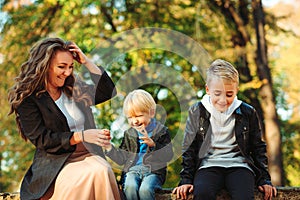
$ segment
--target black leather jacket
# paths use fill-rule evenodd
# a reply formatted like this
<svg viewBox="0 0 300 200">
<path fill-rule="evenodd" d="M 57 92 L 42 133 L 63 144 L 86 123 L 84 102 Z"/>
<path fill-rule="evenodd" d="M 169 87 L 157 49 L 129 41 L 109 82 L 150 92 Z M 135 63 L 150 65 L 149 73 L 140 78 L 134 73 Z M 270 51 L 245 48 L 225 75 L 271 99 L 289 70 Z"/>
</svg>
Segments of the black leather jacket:
<svg viewBox="0 0 300 200">
<path fill-rule="evenodd" d="M 251 106 L 243 102 L 234 112 L 235 118 L 235 134 L 237 143 L 240 150 L 246 161 L 255 173 L 256 185 L 262 185 L 267 184 L 271 185 L 271 180 L 267 168 L 266 144 L 262 141 L 261 136 L 262 136 L 260 123 L 255 109 Z M 181 179 L 179 185 L 188 184 L 193 184 L 194 176 L 200 165 L 204 156 L 208 149 L 208 145 L 202 145 L 205 140 L 210 137 L 206 137 L 210 124 L 210 114 L 200 102 L 198 102 L 190 107 L 185 132 L 183 144 L 182 166 L 183 168 L 180 174 Z"/>
<path fill-rule="evenodd" d="M 151 138 L 155 143 L 155 147 L 148 147 L 146 152 L 143 158 L 143 165 L 150 167 L 152 173 L 158 174 L 164 183 L 166 176 L 166 171 L 167 163 L 171 160 L 173 156 L 173 152 L 172 148 L 171 139 L 168 128 L 157 121 L 157 125 L 153 131 Z M 140 145 L 138 136 L 138 132 L 134 128 L 130 128 L 124 132 L 124 137 L 121 144 L 119 148 L 112 146 L 112 149 L 104 154 L 120 165 L 124 165 L 123 170 L 123 174 L 129 171 L 129 168 L 135 165 L 137 160 L 137 156 L 139 152 Z M 123 176 L 120 182 L 124 181 L 123 180 Z"/>
</svg>

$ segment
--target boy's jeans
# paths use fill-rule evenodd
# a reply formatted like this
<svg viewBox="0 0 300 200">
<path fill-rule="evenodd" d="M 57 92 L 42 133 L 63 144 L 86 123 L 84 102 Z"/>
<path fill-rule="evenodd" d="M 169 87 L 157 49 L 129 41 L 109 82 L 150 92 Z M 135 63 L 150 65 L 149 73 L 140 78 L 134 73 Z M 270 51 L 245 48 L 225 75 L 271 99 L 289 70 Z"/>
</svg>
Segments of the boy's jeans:
<svg viewBox="0 0 300 200">
<path fill-rule="evenodd" d="M 128 200 L 155 200 L 155 190 L 157 189 L 161 189 L 162 182 L 159 176 L 155 174 L 151 173 L 150 168 L 145 166 L 139 165 L 130 168 L 128 173 L 127 171 L 125 177 L 124 188 L 124 192 L 127 199 Z"/>
</svg>

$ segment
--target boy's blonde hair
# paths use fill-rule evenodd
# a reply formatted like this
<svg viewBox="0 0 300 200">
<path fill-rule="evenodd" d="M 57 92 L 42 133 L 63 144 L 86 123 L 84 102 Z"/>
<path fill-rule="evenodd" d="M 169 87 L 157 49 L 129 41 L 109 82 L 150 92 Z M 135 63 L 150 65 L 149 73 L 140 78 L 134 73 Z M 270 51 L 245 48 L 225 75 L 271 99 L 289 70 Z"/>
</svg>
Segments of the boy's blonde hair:
<svg viewBox="0 0 300 200">
<path fill-rule="evenodd" d="M 135 90 L 134 90 L 127 95 L 124 101 L 123 107 L 123 111 L 126 116 L 132 116 L 136 114 L 138 112 L 153 113 L 154 115 L 156 108 L 156 104 L 152 96 L 146 91 L 141 89 L 137 89 Z"/>
<path fill-rule="evenodd" d="M 235 83 L 239 84 L 239 74 L 238 72 L 232 64 L 226 61 L 221 59 L 218 59 L 213 62 L 212 63 L 207 71 L 207 77 L 206 84 L 208 85 L 212 79 L 217 78 L 215 77 L 219 78 L 235 82 Z"/>
</svg>

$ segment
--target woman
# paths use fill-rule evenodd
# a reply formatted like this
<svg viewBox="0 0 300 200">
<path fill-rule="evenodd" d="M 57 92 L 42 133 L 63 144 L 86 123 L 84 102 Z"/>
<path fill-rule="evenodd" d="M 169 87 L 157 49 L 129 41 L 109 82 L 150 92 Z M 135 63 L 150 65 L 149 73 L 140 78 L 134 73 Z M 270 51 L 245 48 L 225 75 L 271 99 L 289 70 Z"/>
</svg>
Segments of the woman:
<svg viewBox="0 0 300 200">
<path fill-rule="evenodd" d="M 33 162 L 22 182 L 20 194 L 21 199 L 90 199 L 120 199 L 119 193 L 114 174 L 108 162 L 104 159 L 104 155 L 101 147 L 109 143 L 109 131 L 105 129 L 96 129 L 92 112 L 90 106 L 98 104 L 110 99 L 116 94 L 114 84 L 102 67 L 97 67 L 81 50 L 75 43 L 66 42 L 59 38 L 47 38 L 38 42 L 31 48 L 29 59 L 21 65 L 21 71 L 8 95 L 11 108 L 10 114 L 15 113 L 19 130 L 23 138 L 33 143 L 36 148 Z M 85 66 L 90 72 L 94 85 L 88 85 L 75 77 L 73 72 L 74 60 Z"/>
</svg>

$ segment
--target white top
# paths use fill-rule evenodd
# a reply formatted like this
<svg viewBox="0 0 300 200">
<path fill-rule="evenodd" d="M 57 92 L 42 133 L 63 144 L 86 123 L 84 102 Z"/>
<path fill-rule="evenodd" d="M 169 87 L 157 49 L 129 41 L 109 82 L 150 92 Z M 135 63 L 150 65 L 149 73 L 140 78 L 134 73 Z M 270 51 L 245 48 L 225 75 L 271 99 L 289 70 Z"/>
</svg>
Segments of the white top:
<svg viewBox="0 0 300 200">
<path fill-rule="evenodd" d="M 241 105 L 242 101 L 238 100 L 236 96 L 233 102 L 228 108 L 225 112 L 221 112 L 215 109 L 210 100 L 210 95 L 205 95 L 201 101 L 206 109 L 211 115 L 210 120 L 210 124 L 212 128 L 211 141 L 210 147 L 208 153 L 201 164 L 199 168 L 216 167 L 246 167 L 252 171 L 248 164 L 245 161 L 245 159 L 242 155 L 236 141 L 235 133 L 234 129 L 235 125 L 235 118 L 233 112 Z"/>
<path fill-rule="evenodd" d="M 75 102 L 71 99 L 70 99 L 62 92 L 61 96 L 55 102 L 56 104 L 60 109 L 63 113 L 67 119 L 68 124 L 71 131 L 79 131 L 84 130 L 84 126 L 85 120 L 84 114 L 82 112 L 78 107 Z"/>
</svg>

